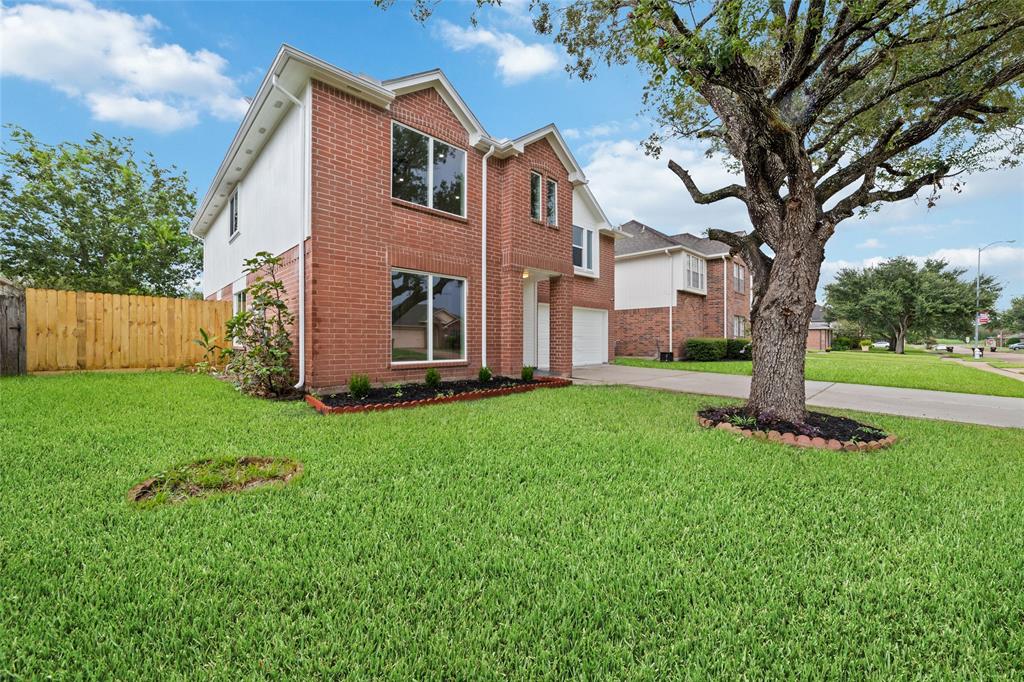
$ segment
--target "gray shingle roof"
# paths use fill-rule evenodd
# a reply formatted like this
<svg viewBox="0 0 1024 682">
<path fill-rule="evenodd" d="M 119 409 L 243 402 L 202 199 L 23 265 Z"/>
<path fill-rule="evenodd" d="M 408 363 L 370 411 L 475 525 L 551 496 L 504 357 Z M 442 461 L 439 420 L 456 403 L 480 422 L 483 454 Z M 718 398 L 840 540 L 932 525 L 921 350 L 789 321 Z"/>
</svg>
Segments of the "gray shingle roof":
<svg viewBox="0 0 1024 682">
<path fill-rule="evenodd" d="M 687 233 L 668 236 L 662 232 L 635 220 L 629 220 L 618 228 L 631 235 L 631 239 L 617 240 L 615 246 L 615 254 L 619 256 L 680 246 L 706 256 L 714 256 L 729 252 L 729 247 L 724 243 Z"/>
</svg>

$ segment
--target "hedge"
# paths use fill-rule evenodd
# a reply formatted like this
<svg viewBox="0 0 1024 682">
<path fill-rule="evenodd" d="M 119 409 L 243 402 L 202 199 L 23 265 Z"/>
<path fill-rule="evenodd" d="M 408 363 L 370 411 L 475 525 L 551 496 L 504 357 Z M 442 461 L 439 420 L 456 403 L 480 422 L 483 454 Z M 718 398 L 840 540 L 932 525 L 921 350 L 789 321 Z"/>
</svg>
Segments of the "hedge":
<svg viewBox="0 0 1024 682">
<path fill-rule="evenodd" d="M 1016 343 L 1020 343 L 1021 339 L 1018 337 L 1011 337 L 1006 340 L 1006 345 L 1008 346 Z"/>
<path fill-rule="evenodd" d="M 847 351 L 853 349 L 856 343 L 856 340 L 850 337 L 844 336 L 838 336 L 833 339 L 831 347 L 833 351 Z"/>
<path fill-rule="evenodd" d="M 727 340 L 724 338 L 705 338 L 695 337 L 686 340 L 684 348 L 685 350 L 685 359 L 695 361 L 713 361 L 725 359 L 727 354 Z"/>
<path fill-rule="evenodd" d="M 744 338 L 734 338 L 726 340 L 726 359 L 751 359 L 751 340 Z"/>
</svg>

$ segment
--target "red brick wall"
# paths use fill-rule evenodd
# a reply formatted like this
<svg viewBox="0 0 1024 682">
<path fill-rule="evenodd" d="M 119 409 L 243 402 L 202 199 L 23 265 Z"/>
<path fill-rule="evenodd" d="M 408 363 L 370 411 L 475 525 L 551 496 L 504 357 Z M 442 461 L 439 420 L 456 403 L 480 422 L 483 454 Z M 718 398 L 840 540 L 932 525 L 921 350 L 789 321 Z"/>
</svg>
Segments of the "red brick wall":
<svg viewBox="0 0 1024 682">
<path fill-rule="evenodd" d="M 831 337 L 832 331 L 827 329 L 813 329 L 808 331 L 806 346 L 807 350 L 824 350 L 831 346 Z"/>
</svg>

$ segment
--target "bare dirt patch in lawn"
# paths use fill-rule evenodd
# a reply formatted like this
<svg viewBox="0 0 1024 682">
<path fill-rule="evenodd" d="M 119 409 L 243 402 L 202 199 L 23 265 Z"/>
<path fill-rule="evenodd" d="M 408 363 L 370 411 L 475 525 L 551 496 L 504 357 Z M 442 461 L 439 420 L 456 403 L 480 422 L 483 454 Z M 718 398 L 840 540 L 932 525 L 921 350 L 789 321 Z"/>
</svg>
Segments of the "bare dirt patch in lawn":
<svg viewBox="0 0 1024 682">
<path fill-rule="evenodd" d="M 242 492 L 263 486 L 287 483 L 302 473 L 302 463 L 286 458 L 262 457 L 205 459 L 175 467 L 143 481 L 130 489 L 127 496 L 129 503 L 173 504 L 197 497 L 202 497 L 218 493 L 231 493 Z"/>
</svg>

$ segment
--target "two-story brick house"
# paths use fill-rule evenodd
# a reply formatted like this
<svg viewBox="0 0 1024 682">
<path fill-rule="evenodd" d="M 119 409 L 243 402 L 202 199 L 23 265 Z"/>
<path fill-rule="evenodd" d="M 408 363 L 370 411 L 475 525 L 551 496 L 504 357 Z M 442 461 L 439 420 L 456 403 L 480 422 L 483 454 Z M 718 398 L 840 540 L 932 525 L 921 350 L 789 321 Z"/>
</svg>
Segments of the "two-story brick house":
<svg viewBox="0 0 1024 682">
<path fill-rule="evenodd" d="M 750 274 L 742 258 L 730 256 L 727 244 L 689 234 L 668 235 L 633 219 L 619 228 L 632 237 L 616 243 L 615 260 L 615 354 L 622 356 L 654 356 L 660 352 L 671 351 L 680 359 L 685 340 L 692 337 L 742 338 L 749 336 Z"/>
<path fill-rule="evenodd" d="M 575 364 L 607 362 L 614 351 L 608 329 L 613 317 L 614 243 L 622 234 L 610 225 L 558 129 L 553 124 L 511 140 L 490 136 L 442 72 L 437 70 L 385 81 L 353 74 L 285 45 L 278 53 L 193 220 L 191 232 L 204 241 L 203 293 L 207 298 L 234 299 L 236 308 L 246 305 L 243 260 L 262 250 L 282 256 L 290 307 L 299 314 L 295 332 L 298 372 L 305 387 L 328 388 L 344 385 L 352 374 L 365 373 L 378 382 L 421 379 L 426 368 L 437 367 L 445 377 L 474 376 L 483 364 L 502 374 L 517 374 L 527 364 L 565 376 Z"/>
</svg>

